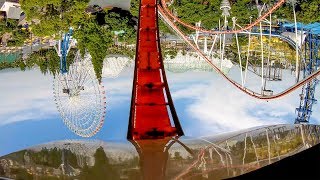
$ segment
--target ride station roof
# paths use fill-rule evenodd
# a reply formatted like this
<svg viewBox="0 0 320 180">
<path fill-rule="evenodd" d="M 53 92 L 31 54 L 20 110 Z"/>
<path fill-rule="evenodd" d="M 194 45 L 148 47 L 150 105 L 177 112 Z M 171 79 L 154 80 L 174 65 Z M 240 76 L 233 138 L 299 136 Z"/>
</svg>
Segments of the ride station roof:
<svg viewBox="0 0 320 180">
<path fill-rule="evenodd" d="M 304 24 L 299 22 L 298 24 L 297 22 L 297 28 L 301 30 L 305 30 L 309 31 L 313 34 L 320 35 L 320 23 L 318 22 L 313 23 L 309 24 Z M 284 23 L 282 26 L 285 28 L 295 28 L 295 24 L 293 23 Z"/>
</svg>

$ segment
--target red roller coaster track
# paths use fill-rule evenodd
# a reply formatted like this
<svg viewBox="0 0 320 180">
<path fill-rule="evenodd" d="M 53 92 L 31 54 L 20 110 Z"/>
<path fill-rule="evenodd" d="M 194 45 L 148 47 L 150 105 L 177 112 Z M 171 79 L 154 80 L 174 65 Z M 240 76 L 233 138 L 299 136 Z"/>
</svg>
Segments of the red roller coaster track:
<svg viewBox="0 0 320 180">
<path fill-rule="evenodd" d="M 183 131 L 177 116 L 170 93 L 166 77 L 161 53 L 158 23 L 158 10 L 168 25 L 172 28 L 204 59 L 221 75 L 234 86 L 245 93 L 255 98 L 268 100 L 271 99 L 276 99 L 286 95 L 300 87 L 320 74 L 320 70 L 318 70 L 311 75 L 284 91 L 278 94 L 270 96 L 264 96 L 242 86 L 238 83 L 228 77 L 217 67 L 196 47 L 188 39 L 177 27 L 170 18 L 183 25 L 192 29 L 214 34 L 226 34 L 239 33 L 252 28 L 281 6 L 287 0 L 281 0 L 266 13 L 251 24 L 241 29 L 230 31 L 219 31 L 205 30 L 185 23 L 171 13 L 166 7 L 165 0 L 161 0 L 162 6 L 157 4 L 157 0 L 140 0 L 139 20 L 138 29 L 138 33 L 133 86 L 129 124 L 127 138 L 132 140 L 147 139 L 162 138 L 170 136 L 183 135 Z"/>
<path fill-rule="evenodd" d="M 157 0 L 140 0 L 140 4 L 137 45 L 135 64 L 135 68 L 132 93 L 131 108 L 127 138 L 135 140 L 142 139 L 148 139 L 168 137 L 168 136 L 183 135 L 183 132 L 174 107 L 167 82 L 161 53 L 158 25 L 158 15 Z"/>
<path fill-rule="evenodd" d="M 165 22 L 194 50 L 218 73 L 224 78 L 238 89 L 242 91 L 246 94 L 252 97 L 257 99 L 268 100 L 277 99 L 285 96 L 289 94 L 302 86 L 307 83 L 311 81 L 319 75 L 320 75 L 320 69 L 316 71 L 312 74 L 296 84 L 281 92 L 270 96 L 265 96 L 259 93 L 253 91 L 241 85 L 227 76 L 215 65 L 204 55 L 205 54 L 193 44 L 189 40 L 179 28 L 172 22 L 171 18 L 177 22 L 188 28 L 196 30 L 203 32 L 215 34 L 224 34 L 239 33 L 249 29 L 256 25 L 273 12 L 281 6 L 287 0 L 281 0 L 266 13 L 251 24 L 241 29 L 232 31 L 218 31 L 206 30 L 193 26 L 189 24 L 185 23 L 171 13 L 167 8 L 164 0 L 161 0 L 162 6 L 158 4 L 158 9 Z"/>
</svg>

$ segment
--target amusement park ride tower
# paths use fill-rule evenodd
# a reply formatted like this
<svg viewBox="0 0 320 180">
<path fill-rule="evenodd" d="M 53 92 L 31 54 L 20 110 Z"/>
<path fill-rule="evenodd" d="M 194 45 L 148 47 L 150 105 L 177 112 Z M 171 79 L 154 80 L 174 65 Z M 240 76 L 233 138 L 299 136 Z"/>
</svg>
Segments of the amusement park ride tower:
<svg viewBox="0 0 320 180">
<path fill-rule="evenodd" d="M 161 12 L 162 8 L 157 6 L 158 0 L 140 0 L 140 6 L 137 44 L 131 106 L 127 138 L 131 141 L 138 151 L 144 179 L 164 179 L 166 170 L 167 159 L 170 155 L 168 151 L 173 144 L 178 141 L 178 137 L 184 134 L 172 101 L 166 77 L 161 53 L 158 22 L 158 7 Z M 72 33 L 72 29 L 70 32 L 64 36 L 64 41 L 60 42 L 58 53 L 61 58 L 61 79 L 56 79 L 56 95 L 58 100 L 57 104 L 59 108 L 63 102 L 59 99 L 69 99 L 73 100 L 80 97 L 82 91 L 95 88 L 99 91 L 96 81 L 92 81 L 88 86 L 78 85 L 70 88 L 68 76 L 75 74 L 82 78 L 82 74 L 69 68 L 69 75 L 66 67 L 66 57 L 70 48 L 69 44 Z M 86 137 L 90 137 L 96 133 L 102 126 L 105 116 L 105 98 L 100 95 L 96 95 L 97 99 L 94 103 L 97 115 L 92 118 L 93 126 L 89 123 L 85 123 L 90 127 L 81 126 L 77 128 L 79 117 L 86 117 L 81 114 L 75 118 L 72 119 L 64 117 L 65 121 L 69 128 L 79 135 Z M 312 105 L 316 101 L 314 98 L 314 89 L 319 81 L 315 80 L 306 85 L 305 98 L 302 98 L 300 106 L 297 110 L 299 113 L 296 123 L 304 123 L 309 121 Z M 318 34 L 310 34 L 308 43 L 305 48 L 310 51 L 308 66 L 305 70 L 304 75 L 310 75 L 318 70 L 319 61 L 318 54 L 319 45 Z M 219 30 L 219 35 L 223 34 L 223 48 L 225 45 L 225 35 L 229 33 L 227 17 L 231 15 L 229 12 L 231 8 L 230 4 L 228 0 L 223 0 L 220 7 L 223 12 L 224 20 L 223 33 Z M 252 96 L 258 98 L 263 99 L 264 95 L 260 96 L 250 92 L 226 77 L 221 70 L 217 70 L 230 82 L 243 91 Z M 198 157 L 204 162 L 203 150 L 199 152 L 203 155 Z M 268 144 L 269 142 L 268 129 L 266 133 Z M 60 114 L 65 115 L 63 108 Z M 247 133 L 244 141 L 246 146 Z M 89 67 L 85 63 L 82 67 Z M 105 95 L 104 90 L 100 93 Z M 260 32 L 262 30 L 260 22 Z M 197 28 L 201 28 L 199 23 Z M 223 59 L 223 50 L 221 54 Z M 207 57 L 203 55 L 204 60 Z M 88 108 L 91 113 L 92 109 Z M 87 68 L 83 71 L 87 72 Z M 81 59 L 79 54 L 78 59 Z"/>
<path fill-rule="evenodd" d="M 157 0 L 140 0 L 140 16 L 138 27 L 137 46 L 135 63 L 135 67 L 132 96 L 127 138 L 131 140 L 148 139 L 155 139 L 179 135 L 183 135 L 183 132 L 175 110 L 168 86 L 161 53 L 158 23 L 158 15 Z"/>
<path fill-rule="evenodd" d="M 163 179 L 165 171 L 166 163 L 168 152 L 164 150 L 167 144 L 173 136 L 182 136 L 184 134 L 177 116 L 170 93 L 163 64 L 163 59 L 161 53 L 158 23 L 158 11 L 157 0 L 140 0 L 140 6 L 137 42 L 136 51 L 135 67 L 131 105 L 127 137 L 134 145 L 138 151 L 141 159 L 140 163 L 143 170 L 143 179 Z M 161 139 L 155 142 L 149 139 Z"/>
</svg>

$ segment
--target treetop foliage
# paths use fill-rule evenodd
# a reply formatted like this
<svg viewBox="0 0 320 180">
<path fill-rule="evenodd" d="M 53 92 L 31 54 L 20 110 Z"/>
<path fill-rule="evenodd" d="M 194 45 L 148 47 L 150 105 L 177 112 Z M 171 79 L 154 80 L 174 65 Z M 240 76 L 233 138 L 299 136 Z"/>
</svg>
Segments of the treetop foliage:
<svg viewBox="0 0 320 180">
<path fill-rule="evenodd" d="M 80 19 L 81 20 L 85 15 L 85 9 L 87 8 L 89 0 L 45 0 L 47 1 L 41 0 L 20 0 L 21 7 L 26 14 L 29 21 L 35 21 L 31 26 L 33 29 L 33 33 L 38 36 L 49 36 L 57 34 L 61 31 L 63 32 L 68 30 L 70 27 L 74 27 Z"/>
<path fill-rule="evenodd" d="M 134 42 L 135 40 L 135 31 L 134 26 L 136 22 L 132 20 L 132 15 L 127 11 L 116 8 L 91 14 L 86 12 L 89 0 L 49 0 L 45 1 L 41 0 L 22 0 L 20 1 L 22 8 L 26 14 L 29 21 L 34 21 L 31 25 L 32 31 L 35 35 L 40 37 L 47 36 L 51 36 L 55 35 L 58 39 L 63 32 L 67 32 L 70 27 L 74 28 L 74 33 L 73 37 L 77 40 L 77 46 L 83 54 L 87 49 L 92 57 L 92 62 L 98 79 L 101 80 L 103 61 L 114 42 L 115 31 L 123 31 L 125 32 L 119 35 L 119 41 Z"/>
</svg>

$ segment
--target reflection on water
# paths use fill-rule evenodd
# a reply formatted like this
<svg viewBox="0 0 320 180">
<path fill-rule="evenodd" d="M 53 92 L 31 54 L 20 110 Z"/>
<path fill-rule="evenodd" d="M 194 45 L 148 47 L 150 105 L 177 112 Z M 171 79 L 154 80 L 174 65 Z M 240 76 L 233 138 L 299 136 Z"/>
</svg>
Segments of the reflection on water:
<svg viewBox="0 0 320 180">
<path fill-rule="evenodd" d="M 106 142 L 95 140 L 88 141 L 80 140 L 68 140 L 49 143 L 7 155 L 0 158 L 0 176 L 18 179 L 30 179 L 35 178 L 46 179 L 50 178 L 81 179 L 175 179 L 194 178 L 199 179 L 203 178 L 216 179 L 220 179 L 237 176 L 251 171 L 275 162 L 318 144 L 320 140 L 318 135 L 320 130 L 320 126 L 308 125 L 275 125 L 248 129 L 244 131 L 225 134 L 210 137 L 198 138 L 191 138 L 185 137 L 157 140 L 149 140 L 129 142 Z"/>
</svg>

